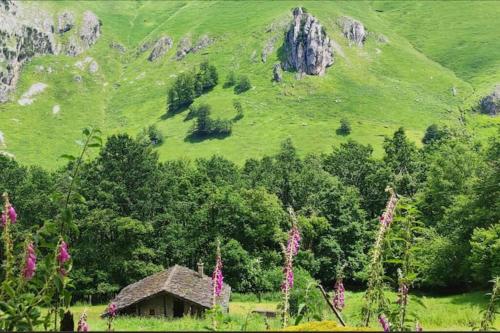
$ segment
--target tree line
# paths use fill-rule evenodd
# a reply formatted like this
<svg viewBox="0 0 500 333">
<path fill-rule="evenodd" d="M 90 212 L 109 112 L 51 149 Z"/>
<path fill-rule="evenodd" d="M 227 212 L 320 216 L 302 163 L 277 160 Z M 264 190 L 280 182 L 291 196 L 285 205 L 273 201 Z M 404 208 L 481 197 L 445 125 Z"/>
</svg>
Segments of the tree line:
<svg viewBox="0 0 500 333">
<path fill-rule="evenodd" d="M 402 127 L 384 141 L 384 155 L 380 159 L 373 157 L 373 148 L 351 140 L 332 149 L 329 153 L 300 156 L 290 139 L 283 141 L 278 154 L 247 160 L 241 167 L 219 155 L 190 161 L 183 159 L 160 162 L 151 141 L 120 134 L 109 137 L 96 158 L 82 163 L 78 179 L 74 179 L 76 190 L 70 201 L 75 223 L 68 226 L 68 242 L 74 259 L 72 273 L 75 299 L 92 297 L 94 301 L 106 301 L 124 286 L 159 270 L 177 264 L 193 268 L 200 259 L 209 265 L 214 261 L 214 240 L 220 237 L 226 280 L 236 291 L 264 292 L 279 289 L 282 260 L 280 244 L 286 240 L 286 231 L 290 229 L 287 208 L 294 208 L 302 237 L 302 246 L 294 262 L 298 269 L 321 281 L 326 286 L 332 286 L 341 264 L 347 284 L 364 285 L 369 250 L 378 227 L 378 219 L 388 198 L 385 188 L 390 185 L 405 202 L 403 213 L 420 222 L 417 241 L 412 250 L 418 259 L 416 286 L 422 289 L 459 290 L 485 286 L 492 277 L 500 274 L 500 213 L 499 192 L 500 142 L 498 134 L 481 146 L 465 133 L 434 127 L 426 134 L 423 147 L 419 148 L 407 138 Z M 8 192 L 20 216 L 19 222 L 11 227 L 18 238 L 28 232 L 49 232 L 51 223 L 60 212 L 53 194 L 65 186 L 75 166 L 73 161 L 55 171 L 48 171 L 36 166 L 24 166 L 5 156 L 0 156 L 0 188 Z"/>
</svg>

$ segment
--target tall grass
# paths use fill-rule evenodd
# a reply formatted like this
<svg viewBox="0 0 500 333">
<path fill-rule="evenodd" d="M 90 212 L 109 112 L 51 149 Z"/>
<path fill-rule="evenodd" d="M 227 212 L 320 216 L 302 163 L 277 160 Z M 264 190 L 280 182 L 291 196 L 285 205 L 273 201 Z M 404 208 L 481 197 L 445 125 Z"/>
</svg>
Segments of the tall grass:
<svg viewBox="0 0 500 333">
<path fill-rule="evenodd" d="M 425 330 L 470 330 L 473 326 L 477 327 L 481 319 L 481 310 L 486 309 L 489 298 L 484 292 L 475 292 L 448 296 L 438 296 L 428 295 L 410 296 L 411 309 L 420 320 Z M 229 308 L 229 313 L 220 326 L 220 330 L 266 330 L 266 323 L 262 316 L 250 313 L 256 309 L 275 310 L 280 296 L 279 292 L 264 294 L 260 303 L 256 295 L 233 293 Z M 180 319 L 174 319 L 139 317 L 123 317 L 119 316 L 113 324 L 116 331 L 147 330 L 155 331 L 164 330 L 178 331 L 187 330 L 207 330 L 211 325 L 211 318 L 197 319 L 188 317 Z M 346 292 L 346 305 L 343 311 L 343 315 L 348 325 L 353 326 L 361 324 L 360 310 L 362 305 L 363 292 Z M 106 321 L 99 316 L 105 309 L 106 305 L 88 306 L 81 303 L 71 307 L 76 319 L 85 308 L 87 308 L 88 320 L 91 330 L 106 330 Z M 280 329 L 279 315 L 277 318 L 268 320 L 269 329 Z M 325 306 L 325 320 L 336 320 L 331 312 Z M 393 291 L 385 295 L 392 300 L 398 296 Z M 494 329 L 500 329 L 500 318 L 497 318 L 494 324 Z M 373 323 L 372 329 L 380 330 L 377 323 Z M 421 300 L 423 305 L 417 304 L 416 298 Z"/>
</svg>

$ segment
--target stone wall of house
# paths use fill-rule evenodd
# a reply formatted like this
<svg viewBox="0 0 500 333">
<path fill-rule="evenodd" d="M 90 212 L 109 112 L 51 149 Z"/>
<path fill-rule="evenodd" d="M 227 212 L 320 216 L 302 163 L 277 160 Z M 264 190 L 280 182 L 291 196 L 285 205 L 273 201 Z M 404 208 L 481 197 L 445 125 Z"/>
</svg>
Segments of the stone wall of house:
<svg viewBox="0 0 500 333">
<path fill-rule="evenodd" d="M 164 310 L 164 306 L 166 303 L 167 316 L 172 318 L 173 314 L 173 298 L 169 295 L 161 294 L 148 299 L 143 301 L 138 304 L 139 310 L 138 314 L 142 316 L 146 316 L 153 315 L 152 313 L 154 310 L 154 316 L 164 316 L 165 312 Z"/>
</svg>

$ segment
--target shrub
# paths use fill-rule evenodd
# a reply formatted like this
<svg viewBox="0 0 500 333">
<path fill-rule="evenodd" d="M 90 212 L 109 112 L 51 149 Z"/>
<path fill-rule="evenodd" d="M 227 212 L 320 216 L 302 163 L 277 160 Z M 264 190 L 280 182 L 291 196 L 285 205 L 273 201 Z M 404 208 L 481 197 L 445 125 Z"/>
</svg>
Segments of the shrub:
<svg viewBox="0 0 500 333">
<path fill-rule="evenodd" d="M 236 116 L 235 116 L 234 120 L 238 120 L 242 118 L 243 118 L 244 114 L 243 112 L 243 108 L 240 101 L 238 100 L 234 100 L 233 102 L 233 106 L 236 112 Z"/>
<path fill-rule="evenodd" d="M 349 135 L 351 132 L 351 127 L 350 122 L 346 119 L 344 118 L 340 120 L 340 126 L 337 131 L 339 135 Z"/>
<path fill-rule="evenodd" d="M 182 73 L 176 78 L 172 87 L 167 91 L 167 104 L 169 112 L 175 112 L 192 104 L 195 98 L 216 86 L 218 82 L 218 74 L 215 66 L 209 64 L 207 60 L 200 64 L 198 72 L 191 71 L 186 73 Z"/>
<path fill-rule="evenodd" d="M 164 139 L 163 135 L 160 130 L 155 126 L 157 125 L 152 125 L 147 128 L 147 135 L 149 139 L 151 144 L 157 146 L 161 145 L 163 143 Z"/>
<path fill-rule="evenodd" d="M 422 143 L 425 144 L 430 144 L 436 141 L 438 141 L 446 137 L 447 133 L 446 129 L 439 129 L 439 127 L 435 124 L 433 124 L 428 127 L 427 128 L 423 138 L 422 139 Z"/>
<path fill-rule="evenodd" d="M 235 85 L 237 80 L 234 71 L 230 71 L 226 78 L 226 80 L 224 84 L 224 88 L 227 88 Z"/>
<path fill-rule="evenodd" d="M 494 224 L 487 229 L 477 228 L 474 231 L 470 241 L 471 247 L 470 263 L 472 270 L 472 277 L 478 282 L 485 285 L 492 278 L 496 276 L 500 276 L 500 224 Z"/>
<path fill-rule="evenodd" d="M 230 120 L 218 119 L 213 120 L 210 116 L 211 112 L 211 107 L 208 105 L 202 105 L 196 109 L 194 107 L 191 112 L 196 113 L 196 120 L 191 131 L 191 135 L 205 137 L 203 136 L 220 135 L 227 135 L 231 134 L 232 130 L 232 123 Z"/>
<path fill-rule="evenodd" d="M 199 71 L 195 75 L 195 92 L 198 97 L 203 93 L 211 89 L 217 85 L 218 81 L 218 74 L 215 65 L 210 65 L 208 61 L 203 61 L 199 67 Z"/>
<path fill-rule="evenodd" d="M 195 91 L 194 87 L 195 83 L 193 73 L 189 72 L 190 73 L 182 73 L 176 78 L 172 87 L 168 90 L 167 97 L 168 112 L 174 112 L 179 110 L 190 105 L 194 101 L 195 97 Z"/>
<path fill-rule="evenodd" d="M 241 75 L 243 76 L 239 76 L 236 85 L 234 89 L 235 93 L 239 94 L 249 90 L 252 86 L 251 85 L 250 79 L 245 75 Z"/>
</svg>

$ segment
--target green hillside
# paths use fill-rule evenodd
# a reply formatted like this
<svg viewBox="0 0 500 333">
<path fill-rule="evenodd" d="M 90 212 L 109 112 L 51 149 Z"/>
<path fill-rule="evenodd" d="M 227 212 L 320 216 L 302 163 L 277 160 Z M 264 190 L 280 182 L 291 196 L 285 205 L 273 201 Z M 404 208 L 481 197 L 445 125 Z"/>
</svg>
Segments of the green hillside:
<svg viewBox="0 0 500 333">
<path fill-rule="evenodd" d="M 276 152 L 282 140 L 291 136 L 300 153 L 329 151 L 332 146 L 351 138 L 374 145 L 376 154 L 380 154 L 383 137 L 403 125 L 409 137 L 419 142 L 426 127 L 434 122 L 456 126 L 459 107 L 468 107 L 500 81 L 499 35 L 500 29 L 494 18 L 500 15 L 500 3 L 422 2 L 335 2 L 265 1 L 233 2 L 229 1 L 197 2 L 56 1 L 31 4 L 42 6 L 54 13 L 66 8 L 79 12 L 89 9 L 95 12 L 103 22 L 101 39 L 93 47 L 77 57 L 47 56 L 36 58 L 25 66 L 13 101 L 0 106 L 0 129 L 4 134 L 7 152 L 14 154 L 19 161 L 53 168 L 65 162 L 59 156 L 76 150 L 75 140 L 79 139 L 81 128 L 90 124 L 97 126 L 106 134 L 126 131 L 134 135 L 148 125 L 156 124 L 165 137 L 165 143 L 158 148 L 161 159 L 206 156 L 219 153 L 239 163 L 248 158 Z M 241 101 L 246 115 L 234 125 L 231 137 L 191 142 L 185 138 L 193 120 L 184 121 L 186 112 L 165 118 L 167 89 L 177 74 L 193 68 L 206 59 L 217 67 L 221 83 L 213 90 L 194 102 L 211 104 L 215 117 L 232 118 L 235 114 L 232 104 L 235 98 Z M 322 77 L 309 76 L 297 81 L 293 73 L 286 73 L 281 84 L 271 82 L 273 65 L 278 61 L 278 49 L 283 39 L 280 30 L 265 32 L 271 27 L 287 25 L 292 8 L 301 5 L 320 20 L 329 35 L 342 49 L 335 54 L 335 62 Z M 351 16 L 363 22 L 370 34 L 364 47 L 350 47 L 335 22 L 342 15 Z M 172 59 L 181 37 L 190 36 L 194 42 L 205 34 L 216 39 L 215 43 L 198 53 L 188 55 L 181 61 Z M 138 53 L 139 45 L 165 35 L 172 37 L 175 45 L 164 57 L 155 62 L 146 61 L 150 52 Z M 237 96 L 231 89 L 224 89 L 222 84 L 229 71 L 250 76 L 253 89 Z M 471 114 L 468 124 L 479 136 L 493 134 L 499 119 Z M 16 100 L 37 81 L 49 86 L 31 105 L 21 106 Z M 74 64 L 91 56 L 100 65 L 96 74 L 78 69 Z M 277 34 L 281 35 L 265 64 L 260 59 L 260 54 L 267 41 Z M 352 124 L 352 134 L 346 137 L 335 134 L 341 118 L 347 118 Z M 108 45 L 113 42 L 123 44 L 127 50 L 123 55 Z M 36 70 L 41 65 L 54 69 L 51 73 Z M 376 39 L 380 33 L 390 41 L 383 44 Z M 53 105 L 60 105 L 60 112 L 53 114 Z M 82 82 L 75 82 L 74 75 L 82 75 Z M 455 97 L 451 91 L 453 86 L 458 92 Z"/>
</svg>

